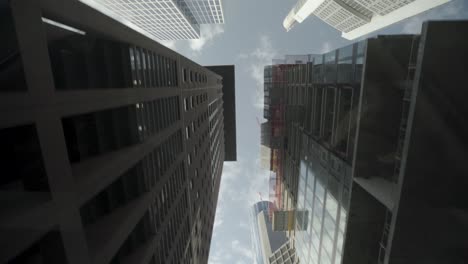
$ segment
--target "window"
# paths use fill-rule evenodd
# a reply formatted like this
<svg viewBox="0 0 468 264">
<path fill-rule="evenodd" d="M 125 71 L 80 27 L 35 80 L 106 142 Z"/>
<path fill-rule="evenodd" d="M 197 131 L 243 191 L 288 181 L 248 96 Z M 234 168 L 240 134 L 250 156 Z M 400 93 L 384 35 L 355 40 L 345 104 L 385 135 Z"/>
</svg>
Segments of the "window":
<svg viewBox="0 0 468 264">
<path fill-rule="evenodd" d="M 183 81 L 184 83 L 187 82 L 187 69 L 185 68 L 183 68 Z"/>
<path fill-rule="evenodd" d="M 191 165 L 192 160 L 191 159 L 191 154 L 189 154 L 188 153 L 187 158 L 188 165 Z"/>
</svg>

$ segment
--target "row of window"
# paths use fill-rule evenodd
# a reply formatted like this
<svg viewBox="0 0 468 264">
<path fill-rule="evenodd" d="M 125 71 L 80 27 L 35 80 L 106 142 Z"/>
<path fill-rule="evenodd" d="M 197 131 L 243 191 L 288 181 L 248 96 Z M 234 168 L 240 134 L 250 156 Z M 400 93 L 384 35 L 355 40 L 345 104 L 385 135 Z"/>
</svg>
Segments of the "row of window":
<svg viewBox="0 0 468 264">
<path fill-rule="evenodd" d="M 175 202 L 175 197 L 171 200 L 172 204 L 171 207 L 175 205 L 173 213 L 170 219 L 168 220 L 164 229 L 160 230 L 161 234 L 154 257 L 155 263 L 168 263 L 167 260 L 172 256 L 172 263 L 178 263 L 177 260 L 183 257 L 184 244 L 187 240 L 189 232 L 189 226 L 187 214 L 188 204 L 188 198 L 184 188 L 179 188 L 182 186 L 177 186 L 179 187 L 178 191 L 184 191 L 177 202 Z M 159 213 L 161 209 L 155 211 Z M 178 237 L 179 234 L 183 234 L 182 235 Z"/>
<path fill-rule="evenodd" d="M 163 253 L 163 260 L 168 258 L 178 230 L 179 230 L 185 217 L 185 213 L 188 206 L 188 201 L 184 186 L 186 178 L 185 176 L 183 163 L 180 163 L 179 165 L 168 180 L 162 187 L 160 192 L 156 197 L 153 205 L 151 209 L 157 230 L 163 232 L 161 239 L 159 242 L 159 254 Z M 166 218 L 172 209 L 172 214 L 167 222 Z M 167 223 L 162 230 L 161 228 L 165 222 Z"/>
<path fill-rule="evenodd" d="M 323 83 L 360 83 L 362 74 L 365 49 L 365 42 L 359 42 L 322 55 L 315 55 L 312 61 L 306 64 L 284 65 L 274 65 L 271 70 L 265 70 L 265 74 L 271 75 L 274 83 L 300 84 Z"/>
<path fill-rule="evenodd" d="M 223 158 L 221 158 L 222 152 L 224 152 L 224 135 L 223 116 L 219 119 L 220 123 L 220 124 L 217 129 L 214 136 L 212 136 L 212 138 L 210 148 L 211 156 L 212 154 L 211 161 L 212 184 L 212 192 L 214 192 L 214 189 L 215 179 L 218 179 L 220 172 L 221 174 Z"/>
<path fill-rule="evenodd" d="M 149 156 L 148 164 L 151 165 L 156 166 L 156 172 L 159 172 L 159 175 L 164 175 L 168 169 L 172 166 L 177 159 L 180 154 L 183 150 L 182 132 L 179 130 L 171 136 L 156 148 Z"/>
<path fill-rule="evenodd" d="M 184 217 L 185 220 L 183 224 L 179 225 L 179 229 L 176 231 L 179 236 L 175 243 L 172 247 L 173 249 L 170 259 L 170 262 L 164 258 L 164 253 L 159 252 L 155 254 L 152 261 L 154 261 L 149 264 L 169 264 L 188 263 L 191 258 L 190 251 L 185 251 L 187 243 L 190 239 L 190 232 L 189 219 L 188 217 Z M 168 232 L 165 236 L 170 239 L 176 237 L 170 237 Z M 177 207 L 181 210 L 186 211 L 181 207 Z M 163 239 L 163 241 L 167 239 Z M 163 248 L 165 247 L 160 247 Z"/>
<path fill-rule="evenodd" d="M 272 254 L 269 258 L 270 264 L 280 264 L 284 263 L 287 264 L 291 264 L 295 263 L 294 259 L 295 259 L 295 249 L 290 247 L 289 243 L 286 243 L 283 245 Z"/>
<path fill-rule="evenodd" d="M 179 101 L 177 95 L 172 97 L 162 98 L 149 102 L 145 102 L 136 104 L 136 112 L 138 128 L 141 141 L 150 136 L 172 125 L 176 122 L 181 119 L 179 105 Z"/>
<path fill-rule="evenodd" d="M 206 158 L 208 154 L 208 149 L 207 145 L 204 146 L 204 150 L 202 152 L 200 157 L 199 153 L 200 155 L 200 150 L 202 147 L 202 145 L 208 135 L 208 129 L 204 129 L 206 130 L 202 133 L 201 133 L 199 137 L 198 144 L 194 143 L 193 150 L 188 153 L 187 156 L 187 162 L 189 166 L 193 164 L 194 164 L 196 158 L 198 157 L 200 162 L 199 167 L 201 169 L 203 169 Z M 196 179 L 199 175 L 198 167 L 194 169 L 194 176 Z M 191 180 L 190 185 L 190 189 L 194 188 L 193 187 L 193 183 Z"/>
<path fill-rule="evenodd" d="M 208 112 L 206 111 L 202 113 L 202 114 L 198 116 L 196 121 L 191 121 L 189 125 L 185 127 L 185 132 L 186 139 L 188 139 L 192 138 L 192 136 L 203 124 L 207 120 L 208 116 Z"/>
<path fill-rule="evenodd" d="M 212 119 L 212 116 L 214 112 L 222 106 L 222 101 L 221 97 L 219 97 L 212 102 L 210 104 L 208 108 L 209 112 L 210 120 Z"/>
<path fill-rule="evenodd" d="M 305 116 L 305 129 L 314 136 L 324 141 L 328 147 L 347 160 L 351 160 L 353 152 L 355 123 L 352 123 L 356 114 L 357 100 L 355 88 L 349 86 L 339 87 L 330 86 L 326 87 L 315 86 L 307 88 L 306 93 L 306 100 L 307 110 Z"/>
<path fill-rule="evenodd" d="M 116 150 L 138 143 L 172 125 L 180 119 L 179 103 L 178 98 L 174 97 L 162 98 L 152 101 L 139 103 L 127 106 L 64 118 L 62 121 L 69 157 L 71 162 L 77 162 L 90 157 Z"/>
<path fill-rule="evenodd" d="M 223 99 L 219 98 L 209 106 L 210 118 L 209 124 L 210 138 L 210 152 L 213 153 L 214 157 L 218 157 L 218 153 L 220 144 L 225 144 L 220 140 L 220 136 L 222 137 L 224 132 L 223 128 L 224 120 L 222 106 L 222 100 Z M 215 158 L 211 160 L 212 172 L 217 172 L 216 171 L 217 163 Z"/>
<path fill-rule="evenodd" d="M 83 205 L 80 209 L 80 213 L 83 225 L 86 227 L 94 223 L 104 216 L 110 214 L 115 210 L 149 190 L 158 183 L 161 177 L 174 161 L 182 150 L 182 133 L 178 131 L 159 146 L 155 151 L 151 153 L 135 166 L 129 170 Z M 9 177 L 2 177 L 2 189 L 12 189 L 16 188 L 23 189 L 27 191 L 48 191 L 48 185 L 47 178 L 43 166 L 37 137 L 34 126 L 24 126 L 0 130 L 2 145 L 2 166 L 11 172 L 6 174 Z M 178 177 L 174 176 L 170 178 L 178 181 L 171 186 L 182 186 L 182 182 L 185 178 L 182 170 L 178 172 L 183 174 Z M 30 255 L 29 251 L 23 254 Z"/>
<path fill-rule="evenodd" d="M 304 86 L 291 86 L 286 89 L 285 94 L 285 98 L 286 104 L 291 105 L 303 105 L 306 103 L 306 99 L 305 95 L 306 87 Z"/>
<path fill-rule="evenodd" d="M 301 242 L 300 248 L 309 248 L 313 250 L 312 254 L 317 254 L 321 250 L 321 261 L 325 263 L 330 263 L 335 255 L 335 261 L 341 260 L 341 256 L 343 240 L 343 235 L 345 228 L 347 214 L 346 209 L 347 203 L 344 203 L 349 197 L 346 191 L 341 192 L 339 187 L 334 182 L 334 178 L 330 176 L 325 168 L 314 162 L 314 160 L 310 160 L 310 166 L 306 161 L 301 161 L 298 207 L 309 211 L 309 221 L 307 231 L 300 231 L 302 240 L 297 240 Z M 301 261 L 307 261 L 307 252 L 302 257 Z M 342 200 L 344 204 L 340 204 L 339 199 L 335 198 L 341 196 Z M 335 234 L 339 231 L 338 238 L 335 242 Z"/>
<path fill-rule="evenodd" d="M 132 73 L 132 78 L 134 87 L 144 88 L 161 87 L 177 87 L 177 64 L 176 60 L 172 59 L 142 48 L 136 47 L 130 47 L 129 50 Z"/>
<path fill-rule="evenodd" d="M 119 264 L 123 262 L 125 258 L 133 253 L 145 243 L 150 240 L 154 236 L 156 232 L 154 228 L 154 224 L 152 222 L 150 218 L 150 213 L 146 212 L 145 214 L 132 231 L 119 249 L 116 254 L 111 261 L 110 264 Z"/>
<path fill-rule="evenodd" d="M 80 211 L 82 222 L 85 227 L 96 222 L 103 217 L 110 214 L 115 210 L 119 208 L 138 197 L 144 192 L 148 190 L 148 186 L 145 186 L 144 180 L 144 176 L 141 170 L 141 164 L 139 164 L 132 168 L 103 190 L 96 195 L 90 200 L 83 205 L 80 209 Z"/>
<path fill-rule="evenodd" d="M 183 68 L 183 82 L 186 83 L 202 84 L 206 84 L 208 80 L 207 76 L 205 73 L 201 73 L 196 71 L 190 70 L 192 69 Z"/>
<path fill-rule="evenodd" d="M 117 41 L 101 38 L 97 38 L 93 35 L 88 34 L 60 33 L 62 29 L 45 22 L 48 41 L 48 47 L 55 85 L 56 89 L 93 89 L 116 88 L 130 88 L 177 87 L 177 64 L 176 60 L 149 50 Z"/>
<path fill-rule="evenodd" d="M 343 182 L 345 186 L 350 187 L 352 179 L 351 174 L 351 168 L 350 161 L 345 160 L 341 157 L 336 154 L 336 151 L 332 152 L 320 144 L 312 138 L 304 135 L 301 144 L 304 146 L 303 151 L 303 155 L 307 155 L 314 159 L 319 160 L 322 165 L 327 168 L 329 173 L 333 176 L 335 180 L 339 182 Z"/>
<path fill-rule="evenodd" d="M 184 98 L 184 110 L 187 111 L 188 111 L 195 108 L 199 105 L 207 101 L 208 99 L 208 95 L 207 93 L 203 93 L 195 96 L 191 96 Z"/>
<path fill-rule="evenodd" d="M 113 211 L 139 196 L 144 192 L 148 191 L 159 183 L 162 177 L 170 167 L 176 160 L 178 156 L 183 150 L 181 134 L 179 130 L 167 139 L 136 165 L 90 200 L 82 206 L 80 210 L 83 224 L 86 226 L 97 221 L 102 217 L 109 214 Z M 167 190 L 163 189 L 163 199 L 165 191 Z M 170 178 L 178 179 L 176 176 Z"/>
</svg>

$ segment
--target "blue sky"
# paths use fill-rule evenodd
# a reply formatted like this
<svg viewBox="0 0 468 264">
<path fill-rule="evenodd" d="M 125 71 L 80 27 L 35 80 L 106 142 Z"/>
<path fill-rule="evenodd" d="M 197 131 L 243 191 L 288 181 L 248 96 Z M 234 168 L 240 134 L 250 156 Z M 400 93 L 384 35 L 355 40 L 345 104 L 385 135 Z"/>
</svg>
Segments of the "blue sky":
<svg viewBox="0 0 468 264">
<path fill-rule="evenodd" d="M 225 20 L 225 25 L 202 26 L 202 36 L 201 40 L 181 41 L 172 41 L 163 43 L 202 65 L 235 64 L 236 70 L 236 100 L 238 161 L 234 163 L 225 163 L 223 173 L 210 255 L 209 264 L 253 263 L 250 241 L 250 227 L 248 211 L 252 204 L 260 199 L 259 191 L 265 199 L 268 195 L 268 172 L 260 169 L 259 155 L 260 147 L 260 129 L 256 118 L 262 119 L 263 65 L 271 64 L 271 60 L 287 54 L 299 54 L 322 53 L 355 42 L 346 40 L 340 37 L 340 33 L 313 16 L 310 17 L 287 33 L 282 26 L 283 19 L 297 0 L 223 0 Z M 368 37 L 383 34 L 419 33 L 423 21 L 431 19 L 468 19 L 468 0 L 453 0 L 449 3 L 364 37 Z"/>
</svg>

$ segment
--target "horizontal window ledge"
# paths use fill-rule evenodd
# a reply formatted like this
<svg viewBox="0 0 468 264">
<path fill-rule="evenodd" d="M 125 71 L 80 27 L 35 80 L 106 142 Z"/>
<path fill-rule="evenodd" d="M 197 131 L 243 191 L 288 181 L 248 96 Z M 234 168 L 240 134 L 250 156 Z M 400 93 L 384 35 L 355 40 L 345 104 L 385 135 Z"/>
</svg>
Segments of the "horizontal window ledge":
<svg viewBox="0 0 468 264">
<path fill-rule="evenodd" d="M 115 210 L 109 215 L 105 216 L 95 223 L 85 228 L 88 241 L 88 246 L 94 263 L 109 263 L 123 243 L 130 234 L 149 207 L 154 198 L 152 193 L 146 193 L 138 198 Z"/>
<path fill-rule="evenodd" d="M 0 263 L 6 263 L 13 258 L 28 248 L 45 234 L 54 228 L 57 224 L 58 216 L 58 211 L 55 204 L 51 199 L 50 194 L 42 192 L 26 192 L 0 191 L 0 246 L 3 250 L 0 250 Z"/>
<path fill-rule="evenodd" d="M 51 228 L 54 224 L 52 220 L 56 218 L 57 209 L 54 202 L 53 202 L 49 193 L 41 192 L 11 191 L 0 191 L 0 228 L 11 228 L 46 229 Z"/>
<path fill-rule="evenodd" d="M 150 261 L 152 257 L 155 252 L 155 250 L 157 243 L 156 237 L 154 235 L 154 237 L 150 239 L 143 244 L 141 245 L 133 252 L 128 256 L 124 257 L 121 262 L 121 264 L 145 264 L 150 263 Z"/>
<path fill-rule="evenodd" d="M 151 101 L 156 99 L 179 95 L 180 91 L 178 87 L 164 87 L 162 88 L 133 88 L 111 89 L 78 90 L 58 91 L 47 97 L 36 97 L 29 93 L 14 93 L 2 94 L 0 97 L 0 123 L 3 128 L 34 122 L 41 113 L 55 113 L 60 117 L 70 116 L 130 105 L 146 101 Z"/>
<path fill-rule="evenodd" d="M 25 229 L 26 228 L 17 229 L 7 228 L 9 229 L 0 228 L 0 248 L 1 246 L 0 255 L 0 263 L 9 263 L 9 261 L 30 247 L 32 244 L 41 239 L 49 230 L 37 229 L 33 228 Z"/>
<path fill-rule="evenodd" d="M 149 192 L 144 193 L 136 199 L 129 202 L 123 206 L 117 209 L 110 214 L 101 218 L 96 223 L 84 228 L 87 235 L 90 253 L 93 259 L 93 263 L 108 263 L 115 255 L 118 250 L 133 230 L 160 192 L 162 187 L 167 179 L 165 176 L 164 180 Z M 183 159 L 181 155 L 171 166 L 165 175 L 171 175 Z M 160 237 L 161 233 L 155 236 L 156 242 Z M 164 223 L 168 222 L 170 217 L 166 218 Z M 145 259 L 143 255 L 140 259 Z"/>
<path fill-rule="evenodd" d="M 76 180 L 78 188 L 77 192 L 78 198 L 78 203 L 82 204 L 98 193 L 101 190 L 107 186 L 135 165 L 158 146 L 173 134 L 180 128 L 180 124 L 176 123 L 166 129 L 154 135 L 150 138 L 142 143 L 98 156 L 72 165 L 72 169 L 73 175 Z"/>
</svg>

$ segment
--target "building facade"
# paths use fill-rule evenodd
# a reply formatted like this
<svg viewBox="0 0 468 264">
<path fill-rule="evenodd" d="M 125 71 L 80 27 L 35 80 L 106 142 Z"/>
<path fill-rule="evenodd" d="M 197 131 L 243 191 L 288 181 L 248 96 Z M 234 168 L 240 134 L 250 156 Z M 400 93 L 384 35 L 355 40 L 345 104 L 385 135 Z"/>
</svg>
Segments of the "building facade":
<svg viewBox="0 0 468 264">
<path fill-rule="evenodd" d="M 283 85 L 275 87 L 285 110 L 302 97 L 303 113 L 284 123 L 285 130 L 282 163 L 283 198 L 288 194 L 292 196 L 290 205 L 283 200 L 282 208 L 278 212 L 278 228 L 289 230 L 289 210 L 295 210 L 294 228 L 290 233 L 299 263 L 457 263 L 466 260 L 467 240 L 459 233 L 468 230 L 466 222 L 468 203 L 461 195 L 462 189 L 468 187 L 467 170 L 460 158 L 468 153 L 465 122 L 468 116 L 466 107 L 459 98 L 466 98 L 466 91 L 453 88 L 466 74 L 466 54 L 460 51 L 468 40 L 455 32 L 466 30 L 467 21 L 425 22 L 420 35 L 381 36 L 369 39 L 314 57 L 311 64 L 288 65 L 282 72 Z M 455 163 L 455 168 L 446 169 Z M 453 37 L 442 38 L 448 34 Z"/>
<path fill-rule="evenodd" d="M 15 1 L 1 5 L 2 34 L 6 40 L 1 46 L 2 66 L 0 74 L 0 135 L 2 175 L 0 189 L 1 204 L 0 235 L 0 263 L 207 263 L 208 259 L 223 162 L 236 159 L 234 92 L 234 66 L 205 68 L 78 1 Z M 225 135 L 225 127 L 235 128 Z"/>
<path fill-rule="evenodd" d="M 299 262 L 295 254 L 296 254 L 295 250 L 293 246 L 291 246 L 289 242 L 286 242 L 270 256 L 269 263 L 274 264 L 295 264 L 299 263 Z"/>
<path fill-rule="evenodd" d="M 200 24 L 224 24 L 224 18 L 223 9 L 221 0 L 173 0 L 151 1 L 144 2 L 135 0 L 128 1 L 122 0 L 80 0 L 83 2 L 112 17 L 126 24 L 131 23 L 153 38 L 160 40 L 169 40 L 196 39 L 200 38 Z"/>
<path fill-rule="evenodd" d="M 328 24 L 342 33 L 342 37 L 352 40 L 360 37 L 385 27 L 448 2 L 451 0 L 398 0 L 394 1 L 380 0 L 299 0 L 284 20 L 283 24 L 284 28 L 288 31 L 297 24 L 305 20 L 309 15 L 313 14 Z"/>
<path fill-rule="evenodd" d="M 287 242 L 287 238 L 285 232 L 277 231 L 273 231 L 271 220 L 269 214 L 269 210 L 272 205 L 272 203 L 268 201 L 260 201 L 253 205 L 251 213 L 251 234 L 252 250 L 254 254 L 254 259 L 255 263 L 262 264 L 270 264 L 270 256 L 279 249 Z"/>
</svg>

